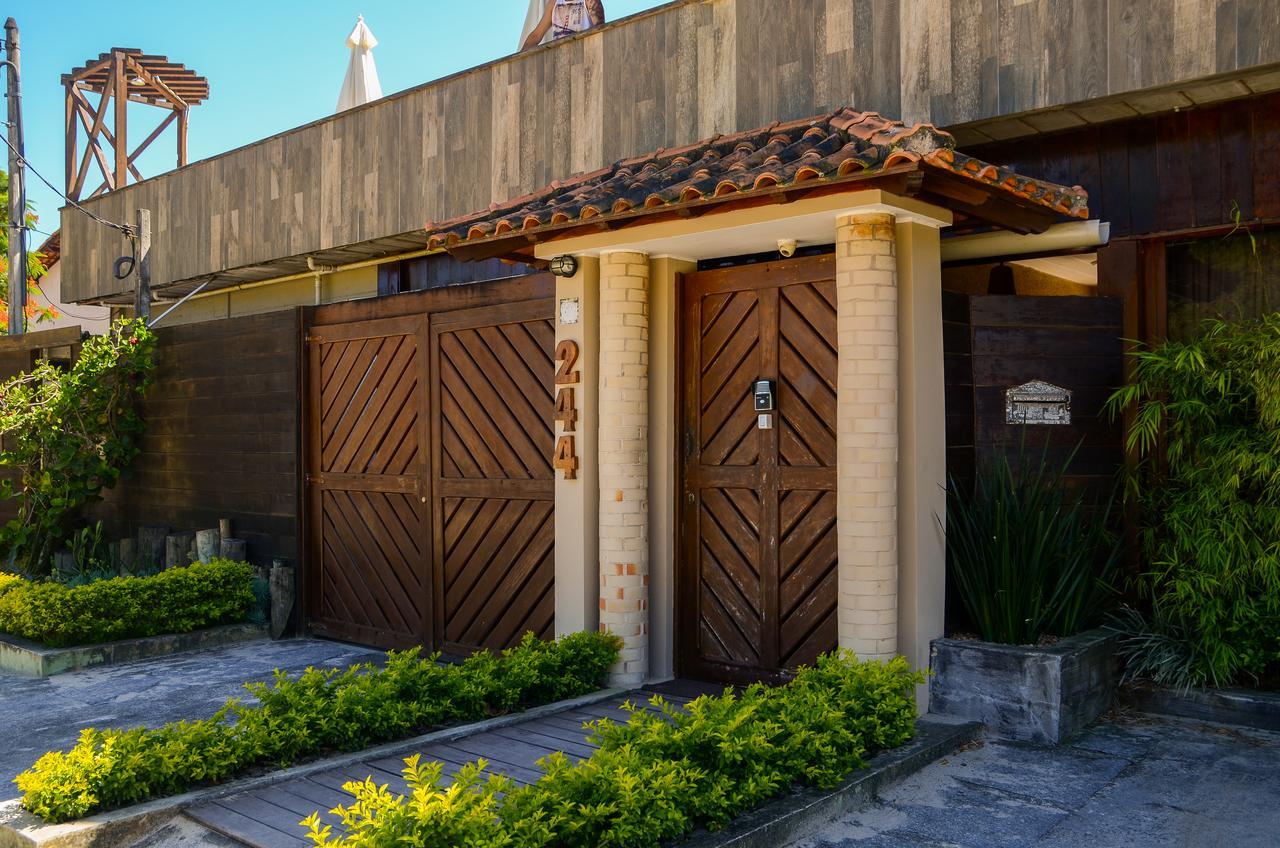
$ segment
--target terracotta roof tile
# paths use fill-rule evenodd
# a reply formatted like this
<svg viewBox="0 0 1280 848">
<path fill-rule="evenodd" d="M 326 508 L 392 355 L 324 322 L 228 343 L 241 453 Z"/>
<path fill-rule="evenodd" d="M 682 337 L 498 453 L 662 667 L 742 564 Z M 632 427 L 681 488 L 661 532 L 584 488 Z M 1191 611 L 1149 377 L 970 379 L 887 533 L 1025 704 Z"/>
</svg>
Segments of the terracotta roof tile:
<svg viewBox="0 0 1280 848">
<path fill-rule="evenodd" d="M 957 152 L 953 136 L 925 123 L 909 126 L 876 113 L 845 109 L 815 118 L 774 124 L 757 130 L 713 137 L 702 142 L 621 161 L 610 167 L 556 182 L 527 195 L 491 206 L 481 212 L 427 225 L 430 246 L 452 247 L 462 243 L 520 232 L 531 235 L 541 229 L 629 214 L 660 212 L 670 206 L 719 199 L 737 199 L 773 189 L 822 184 L 860 176 L 871 176 L 896 166 L 912 166 L 925 171 L 959 176 L 997 194 L 1069 217 L 1088 218 L 1087 193 L 1079 187 L 1067 187 L 1027 177 Z"/>
</svg>

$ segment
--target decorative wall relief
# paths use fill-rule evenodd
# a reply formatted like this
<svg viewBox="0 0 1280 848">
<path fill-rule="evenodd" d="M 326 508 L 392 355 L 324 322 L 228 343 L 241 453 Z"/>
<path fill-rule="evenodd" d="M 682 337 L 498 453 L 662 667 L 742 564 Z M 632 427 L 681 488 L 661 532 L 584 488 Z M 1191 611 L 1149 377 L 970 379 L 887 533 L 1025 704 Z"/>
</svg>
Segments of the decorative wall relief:
<svg viewBox="0 0 1280 848">
<path fill-rule="evenodd" d="M 1006 423 L 1011 424 L 1056 425 L 1070 425 L 1072 420 L 1071 409 L 1072 391 L 1043 381 L 1035 380 L 1006 390 Z"/>
</svg>

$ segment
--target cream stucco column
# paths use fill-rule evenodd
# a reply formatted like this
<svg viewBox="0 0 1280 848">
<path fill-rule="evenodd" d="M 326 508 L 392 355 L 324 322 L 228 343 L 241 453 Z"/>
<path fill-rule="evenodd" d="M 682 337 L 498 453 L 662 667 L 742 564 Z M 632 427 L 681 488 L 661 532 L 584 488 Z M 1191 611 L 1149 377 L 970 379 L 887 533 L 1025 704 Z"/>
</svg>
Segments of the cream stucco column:
<svg viewBox="0 0 1280 848">
<path fill-rule="evenodd" d="M 945 515 L 946 443 L 945 426 L 943 328 L 941 305 L 941 276 L 938 228 L 921 223 L 899 222 L 896 227 L 896 246 L 898 265 L 898 323 L 901 343 L 899 369 L 899 571 L 898 650 L 917 669 L 929 668 L 931 641 L 943 635 L 945 600 L 945 537 L 940 521 Z M 928 687 L 924 685 L 917 691 L 917 703 L 922 712 L 927 711 Z"/>
<path fill-rule="evenodd" d="M 648 470 L 649 358 L 649 256 L 633 251 L 604 252 L 600 261 L 599 305 L 600 319 L 599 389 L 599 611 L 600 627 L 610 629 L 625 642 L 620 660 L 610 672 L 613 685 L 635 686 L 649 677 L 649 489 Z"/>
<path fill-rule="evenodd" d="M 847 214 L 837 219 L 836 246 L 836 284 L 838 343 L 837 428 L 837 520 L 839 595 L 838 604 L 839 644 L 866 658 L 890 658 L 898 652 L 898 400 L 899 332 L 895 217 L 889 213 Z"/>
<path fill-rule="evenodd" d="M 581 374 L 580 382 L 572 386 L 558 387 L 573 390 L 577 419 L 572 426 L 579 466 L 574 479 L 565 479 L 561 471 L 555 474 L 555 623 L 557 635 L 597 629 L 599 621 L 599 556 L 598 533 L 599 499 L 599 468 L 597 451 L 599 331 L 599 261 L 590 257 L 579 257 L 579 270 L 573 278 L 557 278 L 555 308 L 556 343 L 571 339 L 579 348 L 579 358 L 574 370 Z M 563 424 L 556 424 L 556 439 L 569 432 Z"/>
</svg>

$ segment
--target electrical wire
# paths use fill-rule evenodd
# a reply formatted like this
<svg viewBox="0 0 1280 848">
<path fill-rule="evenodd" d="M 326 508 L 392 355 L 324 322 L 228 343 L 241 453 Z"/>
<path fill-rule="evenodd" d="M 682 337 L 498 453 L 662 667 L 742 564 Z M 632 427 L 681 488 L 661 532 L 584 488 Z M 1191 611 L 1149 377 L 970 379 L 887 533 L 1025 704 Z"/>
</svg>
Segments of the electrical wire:
<svg viewBox="0 0 1280 848">
<path fill-rule="evenodd" d="M 53 303 L 40 287 L 37 279 L 36 287 L 39 297 L 43 299 L 49 307 L 57 312 L 79 320 L 90 321 L 95 321 L 102 320 L 103 316 L 97 317 L 75 313 L 66 308 Z"/>
<path fill-rule="evenodd" d="M 84 214 L 91 219 L 102 225 L 118 230 L 127 237 L 133 237 L 134 230 L 132 226 L 113 222 L 99 216 L 82 206 L 77 202 L 68 197 L 51 182 L 42 175 L 13 145 L 6 136 L 0 136 L 3 141 L 17 157 L 20 164 L 22 165 L 71 206 Z"/>
</svg>

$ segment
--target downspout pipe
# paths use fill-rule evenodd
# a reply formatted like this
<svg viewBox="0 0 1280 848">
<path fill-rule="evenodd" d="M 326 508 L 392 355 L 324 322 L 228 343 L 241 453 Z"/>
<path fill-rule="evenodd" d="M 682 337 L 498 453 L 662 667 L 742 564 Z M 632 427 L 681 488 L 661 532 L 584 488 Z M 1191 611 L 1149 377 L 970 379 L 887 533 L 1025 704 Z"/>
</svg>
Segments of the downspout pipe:
<svg viewBox="0 0 1280 848">
<path fill-rule="evenodd" d="M 1110 241 L 1110 223 L 1095 219 L 1058 224 L 1039 234 L 1021 235 L 1006 231 L 997 231 L 941 239 L 940 256 L 944 263 L 1013 257 L 1030 254 L 1044 255 L 1059 252 L 1081 251 L 1104 246 Z"/>
</svg>

